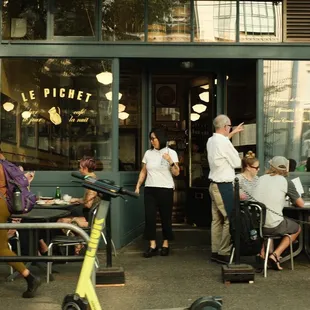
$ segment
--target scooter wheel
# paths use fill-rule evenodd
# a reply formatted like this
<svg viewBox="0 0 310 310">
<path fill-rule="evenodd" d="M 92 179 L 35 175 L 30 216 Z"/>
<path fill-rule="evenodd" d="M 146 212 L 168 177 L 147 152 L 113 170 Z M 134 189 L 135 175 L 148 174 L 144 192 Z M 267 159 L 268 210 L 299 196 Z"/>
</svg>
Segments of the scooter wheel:
<svg viewBox="0 0 310 310">
<path fill-rule="evenodd" d="M 198 299 L 190 306 L 191 307 L 187 310 L 220 310 L 222 309 L 222 305 L 221 302 L 213 297 L 202 297 Z"/>
<path fill-rule="evenodd" d="M 67 295 L 64 299 L 63 303 L 62 304 L 62 310 L 89 310 L 88 303 L 85 299 L 80 298 L 79 295 L 73 294 L 75 295 Z"/>
</svg>

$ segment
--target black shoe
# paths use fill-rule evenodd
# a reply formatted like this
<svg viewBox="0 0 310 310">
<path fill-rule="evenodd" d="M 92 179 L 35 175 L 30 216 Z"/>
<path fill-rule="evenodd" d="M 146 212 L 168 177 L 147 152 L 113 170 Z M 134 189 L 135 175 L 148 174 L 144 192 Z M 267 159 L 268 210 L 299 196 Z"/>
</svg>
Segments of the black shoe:
<svg viewBox="0 0 310 310">
<path fill-rule="evenodd" d="M 169 254 L 169 247 L 162 247 L 160 253 L 161 256 L 168 256 Z"/>
<path fill-rule="evenodd" d="M 230 256 L 228 255 L 219 255 L 218 253 L 216 261 L 219 263 L 224 264 L 228 264 L 230 260 Z"/>
<path fill-rule="evenodd" d="M 34 275 L 30 273 L 25 279 L 26 280 L 28 285 L 27 289 L 22 295 L 23 298 L 32 298 L 34 297 L 37 290 L 41 283 L 40 278 L 35 276 Z"/>
<path fill-rule="evenodd" d="M 153 256 L 156 256 L 158 254 L 158 250 L 157 246 L 156 248 L 152 248 L 150 247 L 146 250 L 147 251 L 143 253 L 143 255 L 145 258 L 149 258 Z"/>
<path fill-rule="evenodd" d="M 218 254 L 214 252 L 212 252 L 211 255 L 211 261 L 216 262 L 217 260 Z"/>
</svg>

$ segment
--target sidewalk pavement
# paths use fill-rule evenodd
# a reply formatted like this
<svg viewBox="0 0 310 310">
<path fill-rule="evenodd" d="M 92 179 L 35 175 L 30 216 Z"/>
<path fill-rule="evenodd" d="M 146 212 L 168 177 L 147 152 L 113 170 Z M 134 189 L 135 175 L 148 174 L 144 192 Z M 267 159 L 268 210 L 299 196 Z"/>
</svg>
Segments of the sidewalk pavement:
<svg viewBox="0 0 310 310">
<path fill-rule="evenodd" d="M 289 261 L 283 264 L 284 270 L 280 272 L 270 270 L 266 279 L 260 274 L 256 274 L 254 284 L 236 283 L 229 285 L 223 284 L 221 277 L 221 265 L 210 262 L 211 251 L 208 245 L 199 243 L 204 241 L 209 232 L 204 231 L 192 232 L 177 232 L 177 241 L 171 244 L 172 250 L 171 255 L 167 257 L 158 256 L 146 259 L 141 256 L 143 242 L 141 238 L 120 250 L 117 257 L 112 259 L 114 266 L 120 266 L 125 269 L 126 285 L 121 287 L 103 287 L 97 288 L 97 293 L 103 309 L 119 310 L 176 309 L 187 307 L 198 298 L 202 296 L 221 296 L 223 300 L 223 310 L 293 309 L 300 310 L 309 309 L 310 263 L 305 257 L 301 256 L 295 259 L 295 270 L 291 272 Z M 9 273 L 9 267 L 0 264 L 0 296 L 1 302 L 0 309 L 13 310 L 35 310 L 39 309 L 50 310 L 59 310 L 64 296 L 74 292 L 80 268 L 80 263 L 70 263 L 68 264 L 54 266 L 59 273 L 54 274 L 56 280 L 48 284 L 44 283 L 39 289 L 37 296 L 31 300 L 22 299 L 21 295 L 26 286 L 25 281 L 21 278 L 9 283 L 4 282 L 3 278 Z M 98 258 L 104 266 L 105 256 L 103 252 Z M 41 274 L 43 282 L 45 282 L 45 275 Z M 33 272 L 39 272 L 34 266 Z"/>
</svg>

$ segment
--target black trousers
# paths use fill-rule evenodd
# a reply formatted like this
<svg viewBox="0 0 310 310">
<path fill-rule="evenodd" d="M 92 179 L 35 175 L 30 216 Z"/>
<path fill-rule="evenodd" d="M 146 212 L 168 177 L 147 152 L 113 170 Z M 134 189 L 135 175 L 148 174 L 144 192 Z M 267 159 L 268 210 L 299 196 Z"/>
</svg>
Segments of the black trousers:
<svg viewBox="0 0 310 310">
<path fill-rule="evenodd" d="M 172 219 L 173 197 L 173 189 L 171 188 L 145 187 L 144 194 L 145 216 L 145 225 L 144 238 L 147 240 L 156 240 L 156 223 L 157 211 L 158 209 L 161 220 L 162 228 L 163 240 L 171 240 L 174 238 L 172 230 Z"/>
</svg>

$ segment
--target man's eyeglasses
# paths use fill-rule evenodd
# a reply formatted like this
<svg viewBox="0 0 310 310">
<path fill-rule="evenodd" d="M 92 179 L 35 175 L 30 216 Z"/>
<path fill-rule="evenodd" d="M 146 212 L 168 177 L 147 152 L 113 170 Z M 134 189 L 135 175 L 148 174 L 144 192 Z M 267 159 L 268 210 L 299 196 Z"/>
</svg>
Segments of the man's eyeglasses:
<svg viewBox="0 0 310 310">
<path fill-rule="evenodd" d="M 251 166 L 248 166 L 256 170 L 259 170 L 260 167 L 258 165 L 257 167 L 249 165 Z"/>
<path fill-rule="evenodd" d="M 225 125 L 231 128 L 233 126 L 231 125 Z"/>
</svg>

